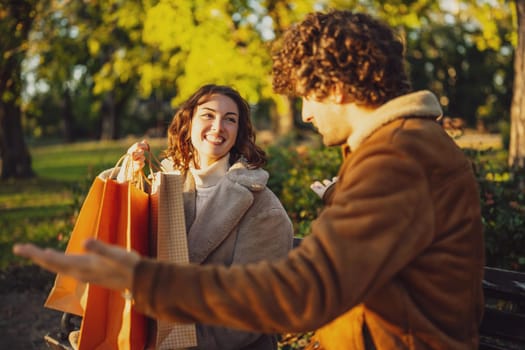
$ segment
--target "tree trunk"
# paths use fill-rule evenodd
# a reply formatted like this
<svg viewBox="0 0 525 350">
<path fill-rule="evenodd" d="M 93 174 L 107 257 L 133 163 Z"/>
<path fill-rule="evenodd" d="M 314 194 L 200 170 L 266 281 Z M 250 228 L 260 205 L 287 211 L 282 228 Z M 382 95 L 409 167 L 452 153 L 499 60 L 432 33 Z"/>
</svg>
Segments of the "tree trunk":
<svg viewBox="0 0 525 350">
<path fill-rule="evenodd" d="M 514 69 L 515 69 L 513 92 L 513 97 L 511 107 L 511 126 L 510 137 L 509 156 L 508 160 L 509 166 L 513 169 L 525 168 L 525 0 L 515 0 L 517 10 L 518 26 L 518 44 L 515 53 Z"/>
<path fill-rule="evenodd" d="M 287 135 L 293 129 L 294 123 L 294 113 L 293 104 L 294 98 L 286 96 L 278 95 L 274 101 L 270 111 L 273 127 L 275 134 L 280 136 Z"/>
<path fill-rule="evenodd" d="M 34 173 L 31 166 L 31 158 L 24 139 L 21 121 L 21 111 L 19 106 L 12 100 L 9 102 L 0 102 L 0 144 L 1 168 L 1 179 L 16 178 L 26 178 L 33 177 Z"/>
<path fill-rule="evenodd" d="M 73 111 L 71 94 L 68 87 L 66 87 L 63 92 L 63 108 L 62 112 L 63 118 L 63 133 L 65 142 L 68 143 L 75 141 L 76 135 L 75 135 Z"/>
<path fill-rule="evenodd" d="M 101 111 L 101 140 L 113 140 L 118 138 L 117 122 L 117 118 L 116 105 L 114 95 L 112 92 L 107 92 L 103 100 Z"/>
<path fill-rule="evenodd" d="M 37 0 L 21 0 L 2 3 L 3 16 L 0 22 L 1 33 L 10 33 L 9 35 L 5 34 L 0 41 L 0 134 L 1 178 L 26 178 L 34 176 L 31 166 L 31 158 L 25 142 L 22 128 L 20 98 L 22 89 L 21 66 L 27 48 L 24 44 L 27 40 L 36 12 Z"/>
</svg>

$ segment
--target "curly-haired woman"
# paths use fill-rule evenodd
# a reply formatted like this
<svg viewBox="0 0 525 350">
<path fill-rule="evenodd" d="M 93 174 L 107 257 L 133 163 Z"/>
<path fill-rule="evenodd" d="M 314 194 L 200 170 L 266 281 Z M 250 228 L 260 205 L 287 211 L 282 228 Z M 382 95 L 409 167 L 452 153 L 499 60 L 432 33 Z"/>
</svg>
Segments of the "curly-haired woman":
<svg viewBox="0 0 525 350">
<path fill-rule="evenodd" d="M 275 260 L 285 255 L 291 249 L 293 229 L 286 212 L 277 198 L 266 186 L 268 173 L 261 168 L 266 162 L 265 152 L 255 144 L 255 133 L 250 120 L 250 106 L 232 87 L 209 84 L 201 87 L 179 107 L 168 129 L 168 145 L 162 165 L 168 171 L 177 171 L 184 175 L 184 205 L 190 262 L 201 264 L 213 264 L 226 266 L 251 263 L 262 260 Z M 197 347 L 191 349 L 215 350 L 262 349 L 268 350 L 277 348 L 276 336 L 271 335 L 197 324 Z M 135 161 L 128 166 L 123 166 L 119 175 L 121 179 L 131 176 L 126 171 L 136 171 L 143 168 L 145 159 L 144 152 L 150 148 L 145 140 L 131 146 L 128 152 Z M 165 349 L 157 344 L 156 349 Z"/>
</svg>

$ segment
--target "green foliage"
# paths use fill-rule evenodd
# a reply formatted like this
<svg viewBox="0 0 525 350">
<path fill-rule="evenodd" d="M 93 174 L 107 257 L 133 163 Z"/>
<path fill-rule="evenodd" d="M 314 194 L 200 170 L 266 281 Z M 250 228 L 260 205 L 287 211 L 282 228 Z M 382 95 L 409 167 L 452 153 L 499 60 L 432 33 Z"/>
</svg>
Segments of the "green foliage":
<svg viewBox="0 0 525 350">
<path fill-rule="evenodd" d="M 269 160 L 267 167 L 270 177 L 268 185 L 281 200 L 294 225 L 295 235 L 303 236 L 309 233 L 311 221 L 315 219 L 322 206 L 322 201 L 309 187 L 316 180 L 330 179 L 336 175 L 341 162 L 340 150 L 336 148 L 327 148 L 311 145 L 303 145 L 297 146 L 284 144 L 272 146 L 267 149 Z"/>
<path fill-rule="evenodd" d="M 268 83 L 266 77 L 269 71 L 269 56 L 262 43 L 261 38 L 250 22 L 241 14 L 242 9 L 228 1 L 200 1 L 196 3 L 164 0 L 147 10 L 144 26 L 144 39 L 145 43 L 159 50 L 163 58 L 148 70 L 154 79 L 156 71 L 159 75 L 171 74 L 179 91 L 172 101 L 174 105 L 178 105 L 192 94 L 199 86 L 210 82 L 235 86 L 250 102 L 255 103 L 261 98 L 261 89 Z M 141 84 L 145 86 L 149 83 L 143 74 Z M 159 63 L 171 68 L 167 71 L 161 69 Z"/>
<path fill-rule="evenodd" d="M 480 189 L 480 195 L 485 237 L 487 265 L 513 269 L 525 270 L 525 191 L 525 173 L 511 173 L 506 164 L 506 153 L 492 149 L 480 151 L 466 149 L 465 153 L 471 158 L 475 167 Z M 269 162 L 266 169 L 270 172 L 269 186 L 279 197 L 293 222 L 296 235 L 301 236 L 309 234 L 311 221 L 315 219 L 322 206 L 322 202 L 309 186 L 315 181 L 335 176 L 341 161 L 339 148 L 324 148 L 317 145 L 295 146 L 285 141 L 280 144 L 268 148 Z"/>
<path fill-rule="evenodd" d="M 29 58 L 36 59 L 38 67 L 34 69 L 36 83 L 47 85 L 49 89 L 29 98 L 26 130 L 33 136 L 60 136 L 67 115 L 73 114 L 73 126 L 77 137 L 100 137 L 101 124 L 99 119 L 108 117 L 107 108 L 117 112 L 118 125 L 124 129 L 117 135 L 138 134 L 149 128 L 164 126 L 175 107 L 201 84 L 211 82 L 234 85 L 252 104 L 270 103 L 279 117 L 289 112 L 281 108 L 282 100 L 270 91 L 271 44 L 280 38 L 285 29 L 311 11 L 335 8 L 369 12 L 397 28 L 407 43 L 407 55 L 415 88 L 434 90 L 444 105 L 446 114 L 453 117 L 462 116 L 471 127 L 481 120 L 490 131 L 497 131 L 500 120 L 508 120 L 512 92 L 514 47 L 516 43 L 516 16 L 513 4 L 504 0 L 443 2 L 430 0 L 395 1 L 373 0 L 334 0 L 319 2 L 308 0 L 240 1 L 213 0 L 183 1 L 172 0 L 128 2 L 110 0 L 103 2 L 59 2 L 40 7 L 30 40 L 23 44 L 31 48 Z M 64 103 L 66 95 L 71 95 L 72 103 Z"/>
<path fill-rule="evenodd" d="M 486 265 L 525 271 L 525 172 L 511 172 L 507 165 L 505 152 L 496 152 L 492 150 L 480 151 L 466 150 L 467 155 L 473 160 L 480 190 L 481 208 L 483 220 L 486 251 Z"/>
</svg>

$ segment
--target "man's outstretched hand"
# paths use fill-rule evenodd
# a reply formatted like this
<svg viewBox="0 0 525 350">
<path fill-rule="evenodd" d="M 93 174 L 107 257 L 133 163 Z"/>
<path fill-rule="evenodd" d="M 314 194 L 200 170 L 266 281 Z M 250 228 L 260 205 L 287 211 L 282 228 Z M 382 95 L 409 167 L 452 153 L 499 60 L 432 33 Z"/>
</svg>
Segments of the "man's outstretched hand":
<svg viewBox="0 0 525 350">
<path fill-rule="evenodd" d="M 133 275 L 134 269 L 140 258 L 139 253 L 127 251 L 120 247 L 104 243 L 93 239 L 90 239 L 85 242 L 86 253 L 80 254 L 67 254 L 48 248 L 43 249 L 31 244 L 15 244 L 13 248 L 13 253 L 20 256 L 30 259 L 35 263 L 48 270 L 56 273 L 70 276 L 81 281 L 96 284 L 111 289 L 119 291 L 131 290 L 133 282 Z"/>
</svg>

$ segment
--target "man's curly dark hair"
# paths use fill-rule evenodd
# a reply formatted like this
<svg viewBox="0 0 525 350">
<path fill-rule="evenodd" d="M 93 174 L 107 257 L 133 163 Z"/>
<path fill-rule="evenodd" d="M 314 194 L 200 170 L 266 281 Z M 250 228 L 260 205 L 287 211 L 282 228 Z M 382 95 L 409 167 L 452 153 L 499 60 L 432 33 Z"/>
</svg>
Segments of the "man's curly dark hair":
<svg viewBox="0 0 525 350">
<path fill-rule="evenodd" d="M 393 98 L 410 92 L 411 88 L 404 65 L 404 45 L 390 27 L 368 15 L 344 11 L 333 10 L 327 13 L 311 13 L 300 23 L 290 27 L 284 35 L 280 49 L 273 55 L 273 88 L 278 93 L 297 96 L 312 96 L 320 100 L 327 97 L 336 85 L 344 89 L 350 102 L 369 107 L 378 107 Z"/>
</svg>

